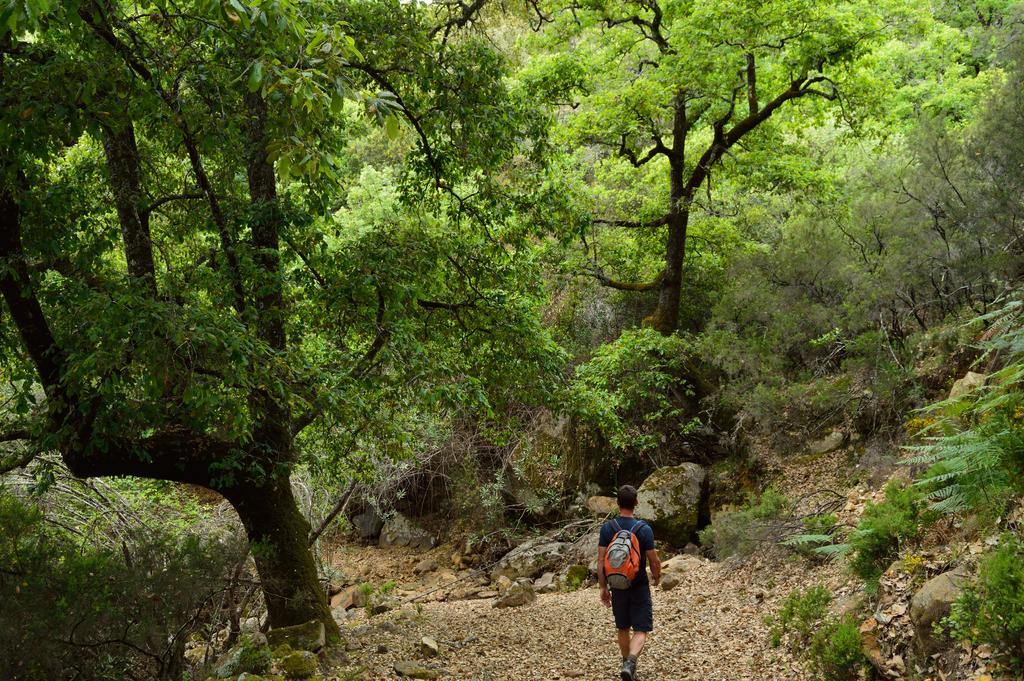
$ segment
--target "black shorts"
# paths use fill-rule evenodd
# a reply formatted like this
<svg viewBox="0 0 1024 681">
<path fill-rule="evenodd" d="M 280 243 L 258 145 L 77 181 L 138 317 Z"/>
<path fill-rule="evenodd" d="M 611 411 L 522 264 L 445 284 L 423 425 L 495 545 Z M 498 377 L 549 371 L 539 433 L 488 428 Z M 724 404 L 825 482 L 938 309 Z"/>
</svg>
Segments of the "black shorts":
<svg viewBox="0 0 1024 681">
<path fill-rule="evenodd" d="M 653 606 L 649 583 L 622 590 L 611 589 L 612 607 L 616 628 L 621 630 L 626 629 L 642 632 L 651 632 L 653 628 Z"/>
</svg>

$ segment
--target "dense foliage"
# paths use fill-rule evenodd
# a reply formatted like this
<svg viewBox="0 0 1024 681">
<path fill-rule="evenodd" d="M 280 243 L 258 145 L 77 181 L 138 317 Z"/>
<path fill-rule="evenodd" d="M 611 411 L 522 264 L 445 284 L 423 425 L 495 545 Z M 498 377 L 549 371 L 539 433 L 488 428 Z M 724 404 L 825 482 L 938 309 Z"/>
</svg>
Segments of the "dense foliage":
<svg viewBox="0 0 1024 681">
<path fill-rule="evenodd" d="M 319 619 L 336 638 L 316 555 L 319 532 L 353 509 L 426 514 L 476 548 L 494 540 L 503 549 L 524 520 L 550 525 L 592 493 L 686 460 L 712 466 L 716 520 L 700 534 L 709 552 L 723 558 L 785 539 L 804 558 L 847 554 L 854 573 L 871 583 L 942 514 L 974 514 L 998 524 L 1021 495 L 1024 409 L 1020 285 L 1024 252 L 1024 54 L 1018 33 L 1023 9 L 1011 0 L 951 1 L 551 0 L 408 3 L 395 0 L 72 0 L 0 1 L 0 544 L 0 596 L 32 627 L 0 629 L 5 654 L 33 636 L 38 666 L 5 670 L 15 678 L 55 678 L 81 647 L 80 677 L 155 676 L 181 679 L 181 637 L 239 623 L 208 607 L 214 593 L 259 612 L 273 627 Z M 906 427 L 915 482 L 891 486 L 849 532 L 837 522 L 835 499 L 805 518 L 792 500 L 755 480 L 757 446 L 791 454 L 832 431 L 896 451 Z M 825 678 L 848 678 L 860 668 L 851 622 L 827 617 L 814 593 L 794 596 L 780 630 L 811 653 L 810 665 Z M 972 597 L 997 601 L 1012 577 L 1005 547 L 985 567 Z M 984 607 L 957 625 L 1017 658 Z M 968 367 L 987 372 L 986 386 L 954 400 L 941 399 Z M 106 511 L 162 523 L 145 542 L 123 524 L 97 520 Z M 102 479 L 102 500 L 75 486 Z M 250 550 L 219 551 L 245 535 Z M 32 613 L 39 600 L 60 606 Z"/>
</svg>

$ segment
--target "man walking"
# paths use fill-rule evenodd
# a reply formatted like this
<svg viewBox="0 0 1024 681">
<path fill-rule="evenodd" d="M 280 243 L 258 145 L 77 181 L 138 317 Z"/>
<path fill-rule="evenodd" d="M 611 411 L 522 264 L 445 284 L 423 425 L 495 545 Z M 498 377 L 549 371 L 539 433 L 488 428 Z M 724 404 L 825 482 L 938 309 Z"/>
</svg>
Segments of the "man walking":
<svg viewBox="0 0 1024 681">
<path fill-rule="evenodd" d="M 637 500 L 637 490 L 629 485 L 623 485 L 618 491 L 619 516 L 605 523 L 600 532 L 598 552 L 598 578 L 602 603 L 612 608 L 622 660 L 620 673 L 622 681 L 633 681 L 636 673 L 637 660 L 643 649 L 648 635 L 653 630 L 653 610 L 650 586 L 645 567 L 649 564 L 654 586 L 658 585 L 661 575 L 661 564 L 656 552 L 653 531 L 647 523 L 632 516 Z"/>
</svg>

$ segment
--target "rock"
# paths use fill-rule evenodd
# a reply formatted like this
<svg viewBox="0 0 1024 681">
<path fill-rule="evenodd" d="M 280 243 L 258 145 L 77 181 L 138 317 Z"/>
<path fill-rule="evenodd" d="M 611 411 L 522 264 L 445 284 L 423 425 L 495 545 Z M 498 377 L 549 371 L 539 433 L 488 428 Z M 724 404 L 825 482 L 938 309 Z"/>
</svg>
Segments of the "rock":
<svg viewBox="0 0 1024 681">
<path fill-rule="evenodd" d="M 514 583 L 507 575 L 501 575 L 495 582 L 495 587 L 499 595 L 502 595 L 512 588 Z"/>
<path fill-rule="evenodd" d="M 926 582 L 914 595 L 910 603 L 910 617 L 915 629 L 915 639 L 920 650 L 927 655 L 938 651 L 941 642 L 935 639 L 933 625 L 949 614 L 950 607 L 962 591 L 961 583 L 966 579 L 962 572 L 950 571 L 939 575 Z"/>
<path fill-rule="evenodd" d="M 701 555 L 701 551 L 700 547 L 695 544 L 691 542 L 686 545 L 683 550 L 683 554 L 698 557 Z"/>
<path fill-rule="evenodd" d="M 556 590 L 557 586 L 555 580 L 555 574 L 552 572 L 546 572 L 534 582 L 533 587 L 537 593 L 548 593 Z"/>
<path fill-rule="evenodd" d="M 436 542 L 435 538 L 428 532 L 406 516 L 397 512 L 383 526 L 379 539 L 379 545 L 384 548 L 393 547 L 409 547 L 424 550 L 432 548 Z"/>
<path fill-rule="evenodd" d="M 872 666 L 880 672 L 885 673 L 886 659 L 879 643 L 877 636 L 871 632 L 861 632 L 861 648 L 865 657 Z"/>
<path fill-rule="evenodd" d="M 571 562 L 575 563 L 586 564 L 593 560 L 596 560 L 596 557 L 600 535 L 600 527 L 597 527 L 592 530 L 571 544 L 566 554 L 566 559 Z"/>
<path fill-rule="evenodd" d="M 523 577 L 535 577 L 546 570 L 554 567 L 565 557 L 570 545 L 564 542 L 553 541 L 545 537 L 541 537 L 521 544 L 503 557 L 491 570 L 491 580 L 495 581 L 501 576 L 506 576 L 512 579 Z"/>
<path fill-rule="evenodd" d="M 808 451 L 814 455 L 819 455 L 831 452 L 841 448 L 845 443 L 848 437 L 841 431 L 835 430 L 824 437 L 808 444 Z"/>
<path fill-rule="evenodd" d="M 240 625 L 240 629 L 241 633 L 255 633 L 260 631 L 260 622 L 258 617 L 249 617 L 242 621 Z"/>
<path fill-rule="evenodd" d="M 317 673 L 319 664 L 317 656 L 312 652 L 305 650 L 299 650 L 291 653 L 282 658 L 279 662 L 280 669 L 290 678 L 305 679 L 312 676 Z"/>
<path fill-rule="evenodd" d="M 439 567 L 437 561 L 431 558 L 425 558 L 414 566 L 414 574 L 420 575 L 436 571 Z"/>
<path fill-rule="evenodd" d="M 213 674 L 218 677 L 233 677 L 245 672 L 256 674 L 262 674 L 268 671 L 272 659 L 267 637 L 260 634 L 246 634 L 241 636 L 239 642 L 223 655 L 213 667 Z"/>
<path fill-rule="evenodd" d="M 676 571 L 671 573 L 663 574 L 660 583 L 662 590 L 666 591 L 670 591 L 681 583 L 682 578 Z"/>
<path fill-rule="evenodd" d="M 418 679 L 437 679 L 440 675 L 439 671 L 412 661 L 399 661 L 392 666 L 397 676 Z"/>
<path fill-rule="evenodd" d="M 689 542 L 695 534 L 707 500 L 707 478 L 705 469 L 694 463 L 685 463 L 678 466 L 664 467 L 658 469 L 645 480 L 638 491 L 638 502 L 635 512 L 636 516 L 647 521 L 653 529 L 657 540 L 671 545 L 682 546 Z"/>
<path fill-rule="evenodd" d="M 326 643 L 324 622 L 313 620 L 304 624 L 270 629 L 266 634 L 267 641 L 271 647 L 275 648 L 283 644 L 287 644 L 294 650 L 301 650 L 313 652 L 318 652 Z"/>
<path fill-rule="evenodd" d="M 184 658 L 193 666 L 200 666 L 213 657 L 214 653 L 212 646 L 207 644 L 185 650 Z"/>
<path fill-rule="evenodd" d="M 952 386 L 948 398 L 951 399 L 956 399 L 986 384 L 987 382 L 987 375 L 969 371 L 965 375 L 965 376 L 955 381 Z"/>
<path fill-rule="evenodd" d="M 533 602 L 536 598 L 536 594 L 532 586 L 516 583 L 503 595 L 498 598 L 492 606 L 500 608 L 517 607 Z"/>
<path fill-rule="evenodd" d="M 436 640 L 427 636 L 423 636 L 420 640 L 417 645 L 418 652 L 425 657 L 437 657 L 440 653 L 440 646 Z"/>
<path fill-rule="evenodd" d="M 367 602 L 367 596 L 366 591 L 358 586 L 347 587 L 331 598 L 330 603 L 331 610 L 337 609 L 348 610 L 354 608 L 360 608 L 365 606 Z"/>
<path fill-rule="evenodd" d="M 350 521 L 356 533 L 361 539 L 368 540 L 376 539 L 380 535 L 384 525 L 384 521 L 373 507 L 371 507 L 360 513 L 354 516 Z"/>
<path fill-rule="evenodd" d="M 597 495 L 589 497 L 586 501 L 586 508 L 596 515 L 600 516 L 615 515 L 618 511 L 618 503 L 615 497 Z"/>
<path fill-rule="evenodd" d="M 386 596 L 381 596 L 374 599 L 371 609 L 371 613 L 374 615 L 380 615 L 396 609 L 401 605 L 400 601 L 394 597 Z M 389 622 L 384 622 L 385 625 L 392 624 Z"/>
<path fill-rule="evenodd" d="M 696 557 L 686 554 L 681 554 L 667 560 L 662 563 L 662 570 L 663 574 L 676 573 L 682 573 L 686 572 L 700 564 L 700 559 Z"/>
</svg>

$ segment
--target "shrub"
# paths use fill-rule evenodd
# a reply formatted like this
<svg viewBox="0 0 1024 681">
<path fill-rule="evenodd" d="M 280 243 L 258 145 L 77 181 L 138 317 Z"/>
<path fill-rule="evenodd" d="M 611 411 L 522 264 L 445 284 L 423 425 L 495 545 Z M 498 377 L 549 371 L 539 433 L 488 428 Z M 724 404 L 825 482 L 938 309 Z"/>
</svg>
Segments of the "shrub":
<svg viewBox="0 0 1024 681">
<path fill-rule="evenodd" d="M 810 669 L 816 676 L 824 681 L 853 681 L 860 678 L 860 672 L 866 661 L 862 648 L 862 643 L 858 623 L 851 615 L 840 620 L 836 618 L 827 619 L 817 630 L 812 637 L 806 653 Z"/>
<path fill-rule="evenodd" d="M 921 531 L 921 524 L 929 518 L 920 512 L 921 493 L 913 486 L 903 487 L 893 481 L 885 488 L 885 500 L 881 503 L 868 505 L 863 514 L 857 527 L 850 535 L 849 546 L 852 555 L 850 564 L 855 573 L 870 584 L 875 583 L 880 575 L 897 556 L 901 546 L 917 538 Z"/>
<path fill-rule="evenodd" d="M 946 622 L 954 638 L 989 644 L 1002 663 L 1017 676 L 1024 674 L 1024 543 L 1019 537 L 1010 538 L 982 561 L 977 580 L 966 588 L 953 606 Z"/>
<path fill-rule="evenodd" d="M 0 490 L 0 601 L 4 615 L 0 619 L 0 678 L 39 681 L 72 677 L 100 681 L 132 678 L 181 679 L 185 639 L 215 616 L 231 567 L 245 555 L 240 545 L 170 534 L 153 527 L 150 536 L 116 548 L 98 545 L 48 522 L 47 517 L 36 507 Z"/>
<path fill-rule="evenodd" d="M 789 649 L 804 659 L 815 676 L 825 681 L 844 681 L 856 679 L 865 661 L 861 648 L 861 640 L 858 624 L 852 616 L 841 619 L 828 616 L 828 608 L 832 601 L 832 597 L 828 589 L 821 585 L 815 585 L 803 591 L 793 591 L 785 599 L 777 616 L 771 621 L 770 638 L 773 646 L 779 646 L 785 640 Z"/>
<path fill-rule="evenodd" d="M 694 411 L 694 393 L 686 380 L 687 366 L 692 357 L 691 341 L 678 335 L 664 336 L 649 328 L 626 330 L 616 341 L 600 347 L 589 361 L 578 366 L 570 390 L 570 402 L 575 415 L 616 450 L 630 452 L 652 452 L 658 449 L 670 449 L 700 425 L 691 418 Z"/>
<path fill-rule="evenodd" d="M 699 532 L 699 537 L 702 545 L 709 550 L 720 560 L 734 555 L 743 556 L 749 555 L 763 542 L 780 540 L 784 533 L 785 521 L 790 513 L 791 504 L 787 498 L 774 489 L 769 489 L 759 496 L 751 495 L 744 506 L 736 509 L 725 509 L 715 515 L 711 524 Z"/>
<path fill-rule="evenodd" d="M 790 593 L 783 602 L 782 607 L 775 618 L 770 633 L 772 646 L 779 646 L 784 638 L 788 638 L 789 648 L 794 651 L 801 649 L 809 642 L 817 626 L 825 617 L 832 598 L 830 593 L 823 585 L 815 585 L 803 591 L 796 590 Z"/>
</svg>

